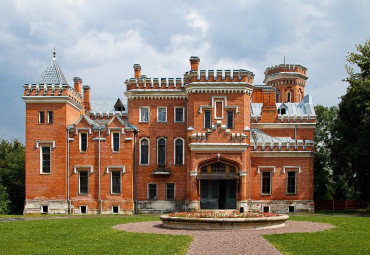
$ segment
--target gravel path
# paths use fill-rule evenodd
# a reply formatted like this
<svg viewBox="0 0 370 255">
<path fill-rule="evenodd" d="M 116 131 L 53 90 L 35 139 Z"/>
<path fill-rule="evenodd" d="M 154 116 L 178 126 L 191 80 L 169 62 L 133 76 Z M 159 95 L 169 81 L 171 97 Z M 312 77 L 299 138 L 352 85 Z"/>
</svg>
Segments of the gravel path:
<svg viewBox="0 0 370 255">
<path fill-rule="evenodd" d="M 114 226 L 115 229 L 131 232 L 164 234 L 181 235 L 188 235 L 195 236 L 187 252 L 188 255 L 205 254 L 265 254 L 272 255 L 281 253 L 262 237 L 263 234 L 285 233 L 306 232 L 313 232 L 326 230 L 335 227 L 329 224 L 311 222 L 295 221 L 287 221 L 285 227 L 276 229 L 254 230 L 179 230 L 167 229 L 163 227 L 160 221 L 154 221 L 150 222 L 146 222 L 123 224 Z"/>
</svg>

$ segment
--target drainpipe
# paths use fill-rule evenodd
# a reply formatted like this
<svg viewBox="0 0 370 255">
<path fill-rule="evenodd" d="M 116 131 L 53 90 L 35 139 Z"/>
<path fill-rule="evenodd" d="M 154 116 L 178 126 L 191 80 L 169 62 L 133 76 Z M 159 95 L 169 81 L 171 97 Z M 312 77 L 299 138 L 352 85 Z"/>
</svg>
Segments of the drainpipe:
<svg viewBox="0 0 370 255">
<path fill-rule="evenodd" d="M 297 144 L 297 124 L 295 124 L 295 149 L 297 150 L 298 149 Z"/>
<path fill-rule="evenodd" d="M 101 159 L 101 131 L 101 127 L 99 127 L 99 137 L 98 146 L 99 150 L 98 159 L 98 166 L 99 164 L 98 171 L 99 171 L 98 173 L 99 191 L 99 198 L 100 208 L 99 213 L 101 216 L 102 212 L 102 207 L 101 190 Z"/>
<path fill-rule="evenodd" d="M 68 212 L 69 216 L 71 213 L 71 207 L 70 192 L 69 185 L 70 187 L 69 181 L 70 183 L 69 176 L 69 152 L 69 127 L 67 127 L 67 196 Z"/>
<path fill-rule="evenodd" d="M 249 161 L 250 163 L 249 179 L 249 194 L 250 208 L 249 207 L 250 211 L 252 211 L 252 207 L 251 192 L 251 173 L 252 175 L 251 166 L 251 156 Z"/>
<path fill-rule="evenodd" d="M 137 214 L 138 212 L 136 197 L 136 158 L 137 154 L 136 149 L 136 144 L 138 132 L 135 132 L 134 137 L 134 150 L 133 167 L 133 195 L 134 209 L 134 213 Z"/>
</svg>

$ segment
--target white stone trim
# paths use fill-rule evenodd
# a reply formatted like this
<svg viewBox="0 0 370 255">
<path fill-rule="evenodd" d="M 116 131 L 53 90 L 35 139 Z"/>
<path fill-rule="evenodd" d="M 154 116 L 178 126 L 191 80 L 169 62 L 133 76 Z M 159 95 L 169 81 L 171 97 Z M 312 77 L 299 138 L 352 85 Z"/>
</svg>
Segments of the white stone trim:
<svg viewBox="0 0 370 255">
<path fill-rule="evenodd" d="M 249 171 L 239 171 L 239 176 L 243 177 L 241 176 L 247 176 L 247 172 Z"/>
<path fill-rule="evenodd" d="M 79 135 L 77 134 L 81 131 L 88 131 L 89 134 L 92 134 L 92 129 L 90 128 L 76 128 L 75 133 L 75 135 Z"/>
<path fill-rule="evenodd" d="M 249 145 L 250 144 L 244 143 L 190 143 L 189 146 L 191 151 L 238 151 L 245 151 L 248 149 Z"/>
<path fill-rule="evenodd" d="M 276 171 L 276 166 L 258 166 L 257 169 L 257 173 L 260 174 L 261 173 L 261 169 L 272 169 L 272 170 L 275 175 Z"/>
<path fill-rule="evenodd" d="M 310 151 L 251 151 L 251 157 L 298 157 L 309 158 L 314 157 L 314 152 Z"/>
<path fill-rule="evenodd" d="M 112 166 L 107 166 L 105 170 L 105 173 L 109 173 L 111 170 L 112 169 L 122 169 L 122 173 L 126 173 L 125 165 L 110 165 Z"/>
<path fill-rule="evenodd" d="M 301 166 L 283 166 L 282 170 L 282 174 L 283 173 L 285 174 L 287 169 L 288 170 L 298 169 L 298 172 L 301 173 L 302 173 L 302 169 Z"/>
<path fill-rule="evenodd" d="M 77 173 L 77 169 L 86 169 L 86 168 L 90 169 L 90 172 L 91 174 L 94 173 L 94 170 L 92 165 L 75 165 L 73 169 L 73 173 Z"/>
<path fill-rule="evenodd" d="M 84 107 L 73 100 L 68 96 L 23 96 L 22 99 L 27 103 L 47 103 L 45 104 L 52 103 L 67 103 L 76 109 L 76 110 L 81 111 L 83 108 Z"/>
<path fill-rule="evenodd" d="M 198 171 L 196 170 L 191 170 L 190 172 L 189 170 L 189 175 L 194 177 L 198 175 Z"/>
<path fill-rule="evenodd" d="M 35 146 L 35 148 L 39 148 L 40 146 L 40 144 L 52 144 L 52 149 L 56 148 L 56 146 L 55 141 L 39 140 L 37 140 Z"/>
<path fill-rule="evenodd" d="M 109 127 L 108 130 L 108 136 L 111 132 L 111 130 L 116 130 L 121 131 L 122 134 L 124 134 L 124 128 L 122 127 Z"/>
</svg>

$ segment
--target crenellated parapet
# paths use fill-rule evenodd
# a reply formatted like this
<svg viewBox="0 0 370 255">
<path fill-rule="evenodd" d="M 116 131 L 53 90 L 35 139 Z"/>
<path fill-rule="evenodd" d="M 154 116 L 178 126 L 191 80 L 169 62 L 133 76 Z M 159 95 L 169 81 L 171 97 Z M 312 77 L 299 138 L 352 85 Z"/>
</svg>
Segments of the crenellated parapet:
<svg viewBox="0 0 370 255">
<path fill-rule="evenodd" d="M 288 84 L 299 85 L 304 87 L 306 82 L 304 82 L 308 79 L 307 74 L 307 68 L 303 66 L 299 65 L 291 64 L 282 64 L 270 67 L 269 67 L 264 71 L 265 76 L 264 83 L 267 85 L 273 85 Z"/>
<path fill-rule="evenodd" d="M 245 82 L 251 84 L 253 83 L 254 75 L 253 73 L 247 70 L 243 69 L 238 69 L 240 70 L 199 70 L 201 71 L 196 70 L 192 70 L 188 72 L 185 73 L 184 77 L 186 84 L 188 84 L 194 82 Z"/>
<path fill-rule="evenodd" d="M 67 84 L 26 84 L 22 87 L 24 87 L 24 94 L 23 98 L 25 99 L 29 98 L 38 99 L 36 98 L 42 99 L 42 98 L 50 100 L 52 100 L 54 96 L 56 99 L 59 98 L 63 97 L 63 98 L 67 97 L 72 101 L 78 105 L 82 107 L 83 107 L 83 100 L 80 94 L 76 90 L 72 88 Z"/>
<path fill-rule="evenodd" d="M 136 89 L 149 89 L 147 90 L 154 89 L 183 89 L 184 87 L 184 79 L 182 78 L 149 78 L 144 76 L 145 77 L 136 78 L 132 78 L 128 79 L 125 83 L 127 87 L 127 91 L 133 90 Z"/>
</svg>

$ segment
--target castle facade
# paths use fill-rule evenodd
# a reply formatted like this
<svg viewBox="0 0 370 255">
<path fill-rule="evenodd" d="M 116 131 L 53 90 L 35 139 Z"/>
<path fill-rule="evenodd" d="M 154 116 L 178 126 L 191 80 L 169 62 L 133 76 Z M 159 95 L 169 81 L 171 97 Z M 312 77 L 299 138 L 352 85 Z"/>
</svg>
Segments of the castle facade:
<svg viewBox="0 0 370 255">
<path fill-rule="evenodd" d="M 134 64 L 134 77 L 127 80 L 125 96 L 114 100 L 90 100 L 90 86 L 84 85 L 81 78 L 75 77 L 73 87 L 69 86 L 53 53 L 53 59 L 37 83 L 24 85 L 24 100 L 26 104 L 26 189 L 25 214 L 51 213 L 88 214 L 167 212 L 189 210 L 229 209 L 243 211 L 271 211 L 281 213 L 305 211 L 310 212 L 314 210 L 313 195 L 314 153 L 313 144 L 316 118 L 311 97 L 304 94 L 307 77 L 306 68 L 300 65 L 282 64 L 266 68 L 264 85 L 253 85 L 254 73 L 243 69 L 233 70 L 199 70 L 200 58 L 190 57 L 190 69 L 180 78 L 150 78 L 142 74 L 140 65 Z"/>
</svg>

